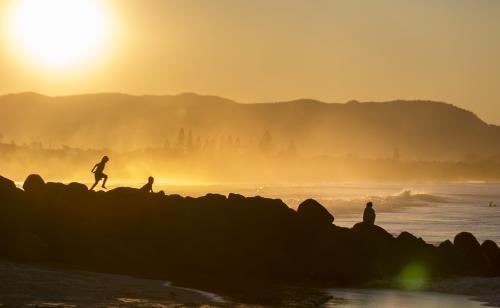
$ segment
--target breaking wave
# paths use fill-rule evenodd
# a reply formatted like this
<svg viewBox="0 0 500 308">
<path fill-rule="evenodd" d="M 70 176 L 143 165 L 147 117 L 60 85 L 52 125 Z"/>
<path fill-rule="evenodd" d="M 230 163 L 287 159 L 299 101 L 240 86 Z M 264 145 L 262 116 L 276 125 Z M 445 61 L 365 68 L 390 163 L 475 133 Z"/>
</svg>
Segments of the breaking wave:
<svg viewBox="0 0 500 308">
<path fill-rule="evenodd" d="M 368 197 L 347 199 L 343 198 L 317 198 L 316 200 L 329 209 L 338 212 L 358 212 L 365 207 L 366 202 L 370 201 L 374 203 L 378 211 L 383 211 L 396 210 L 405 207 L 414 206 L 446 204 L 454 202 L 451 198 L 443 196 L 421 193 L 420 192 L 416 193 L 411 190 L 404 190 L 396 194 L 385 196 L 372 196 Z M 295 208 L 306 198 L 293 198 L 284 200 L 290 207 Z"/>
</svg>

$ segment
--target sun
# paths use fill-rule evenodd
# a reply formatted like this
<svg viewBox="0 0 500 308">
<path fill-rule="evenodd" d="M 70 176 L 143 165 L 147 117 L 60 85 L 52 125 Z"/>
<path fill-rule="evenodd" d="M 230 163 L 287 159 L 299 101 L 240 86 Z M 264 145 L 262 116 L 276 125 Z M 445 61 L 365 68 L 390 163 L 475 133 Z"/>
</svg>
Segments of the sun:
<svg viewBox="0 0 500 308">
<path fill-rule="evenodd" d="M 11 41 L 24 60 L 30 60 L 45 67 L 58 69 L 75 67 L 77 65 L 84 65 L 91 59 L 100 56 L 109 43 L 111 31 L 111 21 L 101 1 L 96 0 L 19 0 L 14 2 L 8 15 L 8 33 Z"/>
</svg>

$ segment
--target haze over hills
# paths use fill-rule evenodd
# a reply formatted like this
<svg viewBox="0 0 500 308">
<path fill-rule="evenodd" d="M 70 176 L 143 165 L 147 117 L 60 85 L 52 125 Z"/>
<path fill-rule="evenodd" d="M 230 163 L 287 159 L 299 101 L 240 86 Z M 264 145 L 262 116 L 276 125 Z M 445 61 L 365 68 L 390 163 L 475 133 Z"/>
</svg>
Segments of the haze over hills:
<svg viewBox="0 0 500 308">
<path fill-rule="evenodd" d="M 34 93 L 23 93 L 0 96 L 0 128 L 4 141 L 27 142 L 38 141 L 55 146 L 65 145 L 84 148 L 111 148 L 119 151 L 150 147 L 161 147 L 167 141 L 174 142 L 181 127 L 203 140 L 225 136 L 241 140 L 241 144 L 257 144 L 267 130 L 277 146 L 294 143 L 299 153 L 307 156 L 322 155 L 340 156 L 350 154 L 363 157 L 390 157 L 397 147 L 402 156 L 408 159 L 438 160 L 461 159 L 468 155 L 486 156 L 500 153 L 500 127 L 487 124 L 471 112 L 446 103 L 427 101 L 356 102 L 352 101 L 344 104 L 330 103 L 304 99 L 287 102 L 244 104 L 220 97 L 185 94 L 170 96 L 134 96 L 122 94 L 93 94 L 57 97 L 50 97 Z"/>
</svg>

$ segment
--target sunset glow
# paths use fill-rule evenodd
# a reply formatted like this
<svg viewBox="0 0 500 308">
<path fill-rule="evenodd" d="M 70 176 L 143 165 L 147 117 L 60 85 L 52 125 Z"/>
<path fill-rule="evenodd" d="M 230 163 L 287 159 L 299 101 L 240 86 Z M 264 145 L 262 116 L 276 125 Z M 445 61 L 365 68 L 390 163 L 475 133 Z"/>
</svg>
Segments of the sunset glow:
<svg viewBox="0 0 500 308">
<path fill-rule="evenodd" d="M 100 55 L 108 44 L 111 35 L 110 18 L 99 1 L 89 0 L 75 0 L 71 1 L 59 0 L 40 1 L 32 0 L 21 0 L 13 4 L 8 15 L 8 29 L 9 39 L 18 51 L 23 60 L 29 60 L 38 65 L 50 69 L 65 69 L 85 65 L 92 59 Z"/>
<path fill-rule="evenodd" d="M 341 308 L 416 307 L 500 307 L 500 0 L 313 0 L 0 0 L 0 307 L 56 306 L 73 307 L 334 307 Z"/>
</svg>

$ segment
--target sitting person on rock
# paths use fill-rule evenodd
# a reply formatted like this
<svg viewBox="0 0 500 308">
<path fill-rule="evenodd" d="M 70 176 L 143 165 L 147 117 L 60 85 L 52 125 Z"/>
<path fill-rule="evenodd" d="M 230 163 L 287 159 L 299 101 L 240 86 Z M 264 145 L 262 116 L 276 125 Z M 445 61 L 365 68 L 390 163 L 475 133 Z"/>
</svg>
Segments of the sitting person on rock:
<svg viewBox="0 0 500 308">
<path fill-rule="evenodd" d="M 375 211 L 373 208 L 373 206 L 372 202 L 368 202 L 364 211 L 363 218 L 363 223 L 370 225 L 374 225 L 375 220 L 376 216 Z"/>
<path fill-rule="evenodd" d="M 151 175 L 148 179 L 148 183 L 147 183 L 139 190 L 150 193 L 149 192 L 153 193 L 153 191 L 152 187 L 154 182 L 154 179 Z"/>
<path fill-rule="evenodd" d="M 102 188 L 106 189 L 105 185 L 108 178 L 109 177 L 105 174 L 103 172 L 106 164 L 109 160 L 108 156 L 104 156 L 99 163 L 96 164 L 91 171 L 92 172 L 94 173 L 95 181 L 95 182 L 89 190 L 93 190 L 100 180 L 103 179 Z"/>
</svg>

